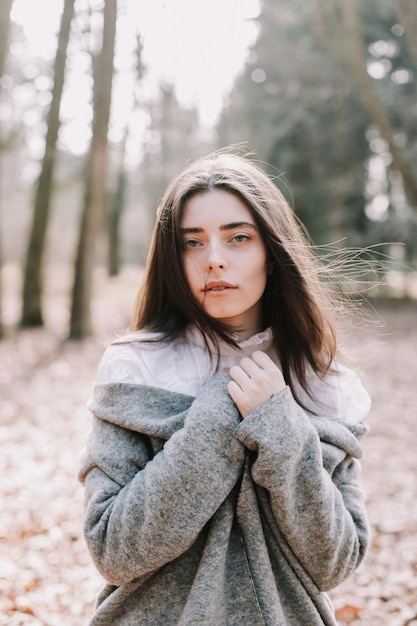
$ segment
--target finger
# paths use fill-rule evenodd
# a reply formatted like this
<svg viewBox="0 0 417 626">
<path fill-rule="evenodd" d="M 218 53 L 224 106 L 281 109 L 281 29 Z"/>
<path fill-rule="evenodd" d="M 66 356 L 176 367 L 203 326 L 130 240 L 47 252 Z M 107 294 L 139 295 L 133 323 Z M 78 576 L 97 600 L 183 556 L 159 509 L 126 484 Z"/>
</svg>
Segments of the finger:
<svg viewBox="0 0 417 626">
<path fill-rule="evenodd" d="M 277 393 L 285 387 L 285 381 L 281 370 L 272 360 L 267 354 L 261 351 L 256 351 L 252 356 L 252 358 L 257 365 L 259 369 L 258 371 L 262 371 L 268 382 L 273 393 Z"/>
<path fill-rule="evenodd" d="M 265 370 L 268 370 L 272 368 L 276 368 L 277 366 L 272 360 L 265 352 L 261 351 L 255 351 L 252 355 L 252 360 L 261 368 Z"/>
<path fill-rule="evenodd" d="M 241 388 L 238 384 L 238 383 L 233 380 L 227 383 L 227 388 L 230 395 L 233 401 L 238 405 L 242 397 L 243 392 Z"/>
<path fill-rule="evenodd" d="M 255 377 L 259 372 L 259 367 L 253 359 L 249 357 L 246 357 L 241 360 L 239 365 L 244 372 L 251 378 Z"/>
<path fill-rule="evenodd" d="M 236 366 L 231 367 L 229 373 L 233 380 L 239 385 L 242 390 L 247 387 L 250 382 L 250 377 L 240 366 L 236 365 Z"/>
<path fill-rule="evenodd" d="M 251 411 L 251 407 L 247 405 L 246 396 L 245 392 L 241 388 L 234 380 L 228 382 L 227 386 L 228 392 L 230 396 L 234 402 L 242 416 L 244 419 Z"/>
</svg>

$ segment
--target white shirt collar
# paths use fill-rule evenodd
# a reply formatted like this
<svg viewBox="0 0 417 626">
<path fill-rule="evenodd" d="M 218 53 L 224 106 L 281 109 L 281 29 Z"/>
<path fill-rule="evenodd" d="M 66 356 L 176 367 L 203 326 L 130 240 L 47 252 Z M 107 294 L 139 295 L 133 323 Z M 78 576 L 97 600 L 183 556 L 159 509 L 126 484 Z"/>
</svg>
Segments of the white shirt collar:
<svg viewBox="0 0 417 626">
<path fill-rule="evenodd" d="M 256 350 L 260 350 L 265 351 L 271 348 L 273 340 L 272 330 L 270 327 L 262 331 L 241 342 L 238 342 L 239 350 L 230 345 L 222 341 L 219 343 L 221 357 L 235 356 L 242 352 L 245 354 L 251 354 Z M 186 336 L 186 341 L 191 343 L 200 347 L 205 347 L 204 339 L 200 331 L 193 326 L 188 329 Z"/>
</svg>

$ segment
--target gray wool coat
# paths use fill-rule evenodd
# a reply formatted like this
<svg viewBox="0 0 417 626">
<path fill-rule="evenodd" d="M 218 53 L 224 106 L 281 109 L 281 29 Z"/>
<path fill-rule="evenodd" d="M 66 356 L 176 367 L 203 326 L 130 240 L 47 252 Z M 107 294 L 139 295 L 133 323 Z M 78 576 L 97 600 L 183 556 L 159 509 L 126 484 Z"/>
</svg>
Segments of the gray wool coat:
<svg viewBox="0 0 417 626">
<path fill-rule="evenodd" d="M 90 407 L 95 419 L 84 454 L 80 476 L 86 490 L 85 537 L 95 565 L 108 582 L 98 599 L 91 626 L 293 626 L 336 625 L 334 613 L 325 591 L 335 587 L 354 571 L 365 554 L 369 536 L 363 496 L 358 480 L 361 451 L 358 440 L 367 427 L 324 418 L 309 417 L 296 403 L 288 387 L 272 397 L 243 420 L 225 388 L 230 376 L 222 374 L 213 376 L 196 398 L 152 387 L 124 383 L 96 385 Z"/>
</svg>

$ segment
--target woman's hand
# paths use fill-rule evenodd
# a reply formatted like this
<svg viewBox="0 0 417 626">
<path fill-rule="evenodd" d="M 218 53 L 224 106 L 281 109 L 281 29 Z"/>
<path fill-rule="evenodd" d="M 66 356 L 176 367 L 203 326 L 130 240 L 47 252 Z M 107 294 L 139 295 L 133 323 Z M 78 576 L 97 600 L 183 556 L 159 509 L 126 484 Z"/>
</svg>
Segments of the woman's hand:
<svg viewBox="0 0 417 626">
<path fill-rule="evenodd" d="M 240 412 L 243 418 L 247 417 L 249 413 L 269 399 L 274 394 L 279 392 L 284 389 L 286 385 L 281 371 L 273 362 L 267 354 L 261 351 L 256 351 L 249 357 L 243 358 L 239 365 L 231 367 L 229 373 L 233 380 L 228 383 L 227 388 L 230 395 Z"/>
</svg>

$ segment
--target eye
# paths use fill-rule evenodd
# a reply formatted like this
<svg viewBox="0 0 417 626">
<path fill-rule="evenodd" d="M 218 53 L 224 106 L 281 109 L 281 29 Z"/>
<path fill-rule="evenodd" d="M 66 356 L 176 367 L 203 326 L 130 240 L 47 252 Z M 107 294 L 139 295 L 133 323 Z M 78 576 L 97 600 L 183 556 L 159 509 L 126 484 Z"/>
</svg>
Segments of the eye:
<svg viewBox="0 0 417 626">
<path fill-rule="evenodd" d="M 234 241 L 237 243 L 242 243 L 250 239 L 251 238 L 247 235 L 242 234 L 238 234 L 233 237 L 233 241 Z"/>
<path fill-rule="evenodd" d="M 192 249 L 197 248 L 200 244 L 201 243 L 194 239 L 188 239 L 183 242 L 184 249 Z"/>
</svg>

